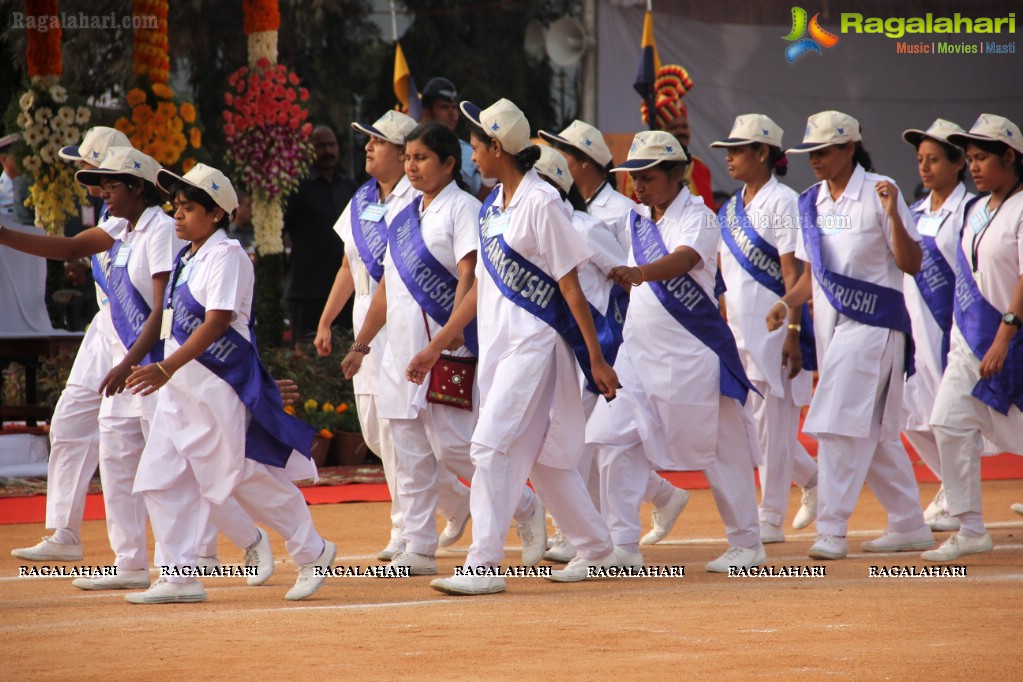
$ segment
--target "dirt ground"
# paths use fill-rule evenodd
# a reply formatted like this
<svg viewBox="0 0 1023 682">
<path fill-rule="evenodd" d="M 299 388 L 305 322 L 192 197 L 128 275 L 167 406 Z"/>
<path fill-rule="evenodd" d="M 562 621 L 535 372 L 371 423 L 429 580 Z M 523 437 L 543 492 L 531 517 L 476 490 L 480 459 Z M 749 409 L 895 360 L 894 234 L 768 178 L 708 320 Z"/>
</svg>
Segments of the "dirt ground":
<svg viewBox="0 0 1023 682">
<path fill-rule="evenodd" d="M 331 578 L 311 600 L 294 603 L 282 601 L 295 575 L 280 538 L 273 538 L 277 572 L 264 587 L 247 587 L 242 578 L 207 578 L 208 603 L 144 606 L 126 604 L 122 592 L 82 592 L 66 578 L 17 578 L 22 561 L 8 555 L 11 548 L 34 544 L 43 533 L 42 524 L 0 525 L 0 680 L 242 679 L 650 679 L 821 678 L 921 680 L 944 679 L 1023 680 L 1023 655 L 1018 638 L 1023 622 L 1023 518 L 1008 509 L 1012 502 L 1023 501 L 1023 481 L 985 482 L 985 514 L 996 550 L 956 562 L 967 566 L 966 577 L 923 578 L 868 577 L 871 566 L 925 566 L 916 553 L 873 555 L 860 552 L 858 543 L 880 533 L 885 517 L 873 496 L 865 490 L 852 521 L 848 559 L 820 563 L 806 558 L 813 532 L 789 530 L 787 543 L 768 545 L 768 566 L 826 566 L 824 578 L 731 577 L 705 573 L 704 564 L 724 551 L 723 530 L 708 490 L 697 491 L 672 534 L 661 544 L 643 550 L 648 565 L 685 565 L 685 578 L 610 578 L 565 585 L 534 578 L 510 578 L 506 594 L 454 598 L 429 589 L 429 579 Z M 312 506 L 320 532 L 340 546 L 336 566 L 372 566 L 386 538 L 386 503 Z M 105 565 L 112 562 L 103 522 L 90 520 L 83 529 L 86 565 Z M 448 575 L 463 560 L 469 533 L 452 550 L 438 555 L 439 574 Z M 242 553 L 222 538 L 221 560 L 239 563 Z M 506 565 L 519 564 L 517 536 L 511 532 Z M 935 485 L 923 484 L 921 494 L 926 503 L 935 493 Z M 789 519 L 799 502 L 794 490 Z"/>
</svg>

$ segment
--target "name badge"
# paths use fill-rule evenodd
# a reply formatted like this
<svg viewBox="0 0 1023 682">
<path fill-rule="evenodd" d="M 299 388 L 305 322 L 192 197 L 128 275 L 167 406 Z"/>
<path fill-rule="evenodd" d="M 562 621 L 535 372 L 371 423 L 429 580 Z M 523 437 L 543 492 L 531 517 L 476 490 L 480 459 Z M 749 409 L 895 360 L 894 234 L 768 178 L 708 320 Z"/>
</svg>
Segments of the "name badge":
<svg viewBox="0 0 1023 682">
<path fill-rule="evenodd" d="M 81 218 L 83 227 L 92 227 L 96 226 L 96 216 L 94 207 L 90 204 L 83 204 L 81 207 Z"/>
<path fill-rule="evenodd" d="M 192 262 L 188 261 L 181 269 L 178 275 L 177 280 L 177 284 L 185 284 L 188 280 Z"/>
<path fill-rule="evenodd" d="M 128 245 L 122 245 L 118 252 L 116 257 L 113 263 L 113 267 L 126 267 L 132 250 L 132 247 Z"/>
<path fill-rule="evenodd" d="M 972 231 L 975 234 L 982 232 L 987 226 L 991 219 L 991 215 L 986 206 L 972 213 L 969 223 Z"/>
<path fill-rule="evenodd" d="M 371 222 L 378 222 L 382 220 L 387 211 L 386 205 L 382 203 L 373 203 L 366 206 L 360 214 L 360 220 Z"/>
<path fill-rule="evenodd" d="M 943 218 L 937 215 L 924 215 L 919 218 L 916 226 L 918 231 L 921 236 L 935 237 L 944 221 Z"/>
<path fill-rule="evenodd" d="M 171 331 L 173 320 L 173 308 L 169 307 L 163 310 L 159 339 L 164 340 L 171 338 Z"/>
<path fill-rule="evenodd" d="M 490 216 L 486 222 L 486 233 L 488 238 L 490 238 L 505 234 L 510 224 L 510 216 L 508 212 Z"/>
</svg>

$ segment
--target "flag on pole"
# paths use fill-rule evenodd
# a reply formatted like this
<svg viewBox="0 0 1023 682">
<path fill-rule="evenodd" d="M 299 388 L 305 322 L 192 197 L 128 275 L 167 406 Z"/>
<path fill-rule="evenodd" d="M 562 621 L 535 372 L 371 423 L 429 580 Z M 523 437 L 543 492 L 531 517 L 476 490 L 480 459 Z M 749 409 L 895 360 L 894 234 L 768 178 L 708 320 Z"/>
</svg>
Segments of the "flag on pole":
<svg viewBox="0 0 1023 682">
<path fill-rule="evenodd" d="M 422 117 L 422 104 L 416 87 L 400 44 L 396 42 L 396 48 L 393 79 L 394 90 L 398 100 L 407 112 L 409 116 L 418 122 Z"/>
<path fill-rule="evenodd" d="M 643 32 L 641 42 L 641 58 L 635 82 L 633 87 L 646 103 L 646 122 L 651 130 L 656 128 L 656 120 L 655 103 L 656 95 L 654 83 L 661 66 L 655 43 L 652 9 L 648 2 L 648 8 L 645 14 Z"/>
</svg>

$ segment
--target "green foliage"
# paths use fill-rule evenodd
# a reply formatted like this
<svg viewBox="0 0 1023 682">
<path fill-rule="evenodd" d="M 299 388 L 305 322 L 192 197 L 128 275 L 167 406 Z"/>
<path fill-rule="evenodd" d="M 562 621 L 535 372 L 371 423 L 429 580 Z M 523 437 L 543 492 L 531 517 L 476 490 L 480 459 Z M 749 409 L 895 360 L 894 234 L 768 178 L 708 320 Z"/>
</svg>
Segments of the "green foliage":
<svg viewBox="0 0 1023 682">
<path fill-rule="evenodd" d="M 283 292 L 284 270 L 284 254 L 274 254 L 259 257 L 255 264 L 254 308 L 255 312 L 257 342 L 260 349 L 271 349 L 281 347 L 284 342 L 284 313 L 281 303 Z"/>
</svg>

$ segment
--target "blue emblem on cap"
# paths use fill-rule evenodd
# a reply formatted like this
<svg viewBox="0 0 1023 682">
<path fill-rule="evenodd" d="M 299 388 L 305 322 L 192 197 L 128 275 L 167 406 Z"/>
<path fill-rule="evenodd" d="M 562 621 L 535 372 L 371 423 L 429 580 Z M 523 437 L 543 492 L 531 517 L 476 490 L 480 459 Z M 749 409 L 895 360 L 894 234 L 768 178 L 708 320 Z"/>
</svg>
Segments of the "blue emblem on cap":
<svg viewBox="0 0 1023 682">
<path fill-rule="evenodd" d="M 213 181 L 211 181 L 211 190 L 215 191 L 219 191 L 219 186 Z"/>
<path fill-rule="evenodd" d="M 92 153 L 92 158 L 97 159 L 99 158 L 99 152 L 95 150 Z"/>
<path fill-rule="evenodd" d="M 839 135 L 844 135 L 845 133 L 844 128 L 840 127 L 836 127 L 836 130 Z"/>
<path fill-rule="evenodd" d="M 671 153 L 673 152 L 673 146 L 669 145 L 665 145 L 665 148 L 666 152 Z"/>
<path fill-rule="evenodd" d="M 592 146 L 592 142 L 589 138 L 585 138 L 584 141 L 585 146 L 589 147 Z"/>
<path fill-rule="evenodd" d="M 499 126 L 497 122 L 494 122 L 491 127 L 490 126 L 491 131 L 495 131 L 499 130 Z"/>
<path fill-rule="evenodd" d="M 563 172 L 561 168 L 560 167 L 556 169 L 556 172 L 557 176 L 561 177 L 563 174 Z"/>
<path fill-rule="evenodd" d="M 1013 134 L 1011 130 L 1007 128 L 1005 130 L 1005 135 L 1010 138 L 1014 137 L 1013 136 Z"/>
<path fill-rule="evenodd" d="M 811 130 L 813 126 L 813 124 L 808 124 L 805 129 L 804 136 L 808 136 L 811 134 Z"/>
<path fill-rule="evenodd" d="M 769 131 L 766 129 L 762 129 L 762 135 L 766 137 L 767 136 L 769 136 Z"/>
<path fill-rule="evenodd" d="M 141 169 L 141 165 L 139 162 L 135 161 L 133 161 L 134 168 L 135 170 L 139 170 Z"/>
</svg>

